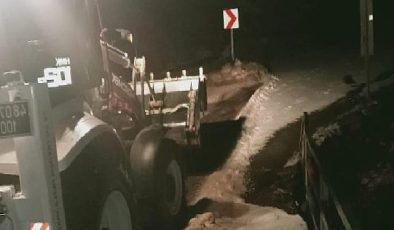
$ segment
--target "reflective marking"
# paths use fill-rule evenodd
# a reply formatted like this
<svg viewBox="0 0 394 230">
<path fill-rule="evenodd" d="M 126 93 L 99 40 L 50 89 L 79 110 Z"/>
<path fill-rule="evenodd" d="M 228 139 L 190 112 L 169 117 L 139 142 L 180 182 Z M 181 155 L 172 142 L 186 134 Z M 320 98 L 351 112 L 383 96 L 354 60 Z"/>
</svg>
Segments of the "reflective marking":
<svg viewBox="0 0 394 230">
<path fill-rule="evenodd" d="M 178 122 L 175 122 L 171 123 L 164 123 L 163 126 L 166 127 L 171 128 L 180 127 L 184 127 L 188 124 L 185 122 L 180 122 L 176 123 Z"/>
<path fill-rule="evenodd" d="M 44 70 L 44 76 L 42 77 L 37 78 L 37 82 L 40 83 L 47 83 L 47 84 L 49 88 L 53 88 L 63 86 L 70 85 L 72 84 L 71 71 L 71 65 L 70 67 L 71 62 L 69 57 L 59 57 L 55 59 L 56 61 L 56 67 L 52 67 L 46 68 Z"/>
<path fill-rule="evenodd" d="M 30 226 L 30 230 L 50 230 L 49 224 L 47 223 L 31 223 Z"/>
<path fill-rule="evenodd" d="M 37 79 L 38 83 L 47 83 L 49 88 L 53 88 L 63 86 L 70 85 L 72 84 L 71 71 L 71 67 L 69 66 L 61 66 L 63 67 L 48 68 L 44 69 L 44 76 Z"/>
<path fill-rule="evenodd" d="M 373 21 L 374 20 L 374 16 L 375 15 L 371 14 L 369 16 L 369 21 Z"/>
</svg>

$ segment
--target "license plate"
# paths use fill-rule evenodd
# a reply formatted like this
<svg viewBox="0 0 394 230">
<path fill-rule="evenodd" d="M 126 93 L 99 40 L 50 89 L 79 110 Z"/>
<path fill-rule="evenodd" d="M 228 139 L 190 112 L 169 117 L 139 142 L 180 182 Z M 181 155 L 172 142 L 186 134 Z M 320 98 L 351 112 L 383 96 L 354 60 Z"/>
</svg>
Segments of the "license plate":
<svg viewBox="0 0 394 230">
<path fill-rule="evenodd" d="M 27 136 L 31 135 L 31 129 L 29 113 L 28 108 L 28 102 L 24 101 L 17 101 L 19 102 L 4 103 L 0 104 L 0 138 L 12 137 L 19 136 Z"/>
</svg>

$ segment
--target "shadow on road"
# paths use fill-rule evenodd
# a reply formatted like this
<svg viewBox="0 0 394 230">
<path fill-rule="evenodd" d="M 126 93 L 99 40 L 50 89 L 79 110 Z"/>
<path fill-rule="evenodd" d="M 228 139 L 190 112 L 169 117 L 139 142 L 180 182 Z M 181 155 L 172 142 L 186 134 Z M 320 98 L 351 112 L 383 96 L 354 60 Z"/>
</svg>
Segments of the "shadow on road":
<svg viewBox="0 0 394 230">
<path fill-rule="evenodd" d="M 187 159 L 188 170 L 190 174 L 195 175 L 204 175 L 214 171 L 224 164 L 230 155 L 237 142 L 242 130 L 242 126 L 245 120 L 244 118 L 239 118 L 241 119 L 236 120 L 216 122 L 212 123 L 206 123 L 202 124 L 200 132 L 201 134 L 201 147 L 198 151 L 188 155 Z"/>
</svg>

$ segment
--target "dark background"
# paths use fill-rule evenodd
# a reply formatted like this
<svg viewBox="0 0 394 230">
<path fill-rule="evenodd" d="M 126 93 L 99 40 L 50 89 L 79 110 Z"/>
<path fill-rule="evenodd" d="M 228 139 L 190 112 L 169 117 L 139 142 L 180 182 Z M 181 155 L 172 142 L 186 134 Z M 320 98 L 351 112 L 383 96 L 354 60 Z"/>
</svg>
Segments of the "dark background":
<svg viewBox="0 0 394 230">
<path fill-rule="evenodd" d="M 326 49 L 350 50 L 357 51 L 360 45 L 359 0 L 213 0 L 209 1 L 193 0 L 129 0 L 103 1 L 103 12 L 106 25 L 110 27 L 125 27 L 133 30 L 136 38 L 136 44 L 139 55 L 146 55 L 148 62 L 148 69 L 158 71 L 188 67 L 213 61 L 218 61 L 228 58 L 230 50 L 230 32 L 223 29 L 222 9 L 239 7 L 240 17 L 240 29 L 235 31 L 237 57 L 243 60 L 255 60 L 268 65 L 273 58 L 277 58 L 296 55 L 303 52 L 315 52 Z M 393 25 L 394 19 L 393 9 L 394 1 L 374 0 L 375 14 L 375 27 L 376 53 L 382 52 L 390 46 L 394 37 Z"/>
<path fill-rule="evenodd" d="M 135 37 L 135 45 L 139 55 L 146 55 L 148 64 L 148 71 L 160 72 L 182 68 L 189 69 L 200 65 L 205 66 L 215 64 L 219 65 L 228 60 L 230 53 L 230 32 L 223 29 L 223 9 L 230 8 L 239 8 L 241 28 L 235 31 L 236 56 L 242 60 L 251 60 L 260 62 L 269 66 L 273 59 L 279 60 L 304 53 L 313 52 L 318 54 L 328 50 L 351 51 L 358 52 L 360 44 L 359 5 L 359 0 L 204 0 L 98 0 L 101 4 L 104 26 L 115 28 L 121 27 L 133 30 Z M 394 32 L 393 28 L 394 20 L 394 1 L 384 0 L 374 0 L 375 14 L 375 25 L 376 55 L 391 47 L 394 39 Z M 16 68 L 8 63 L 16 51 L 5 42 L 6 37 L 0 23 L 0 67 L 1 71 Z M 28 17 L 19 12 L 15 12 L 15 17 L 23 18 Z M 21 33 L 30 34 L 27 30 L 20 30 Z M 4 24 L 17 23 L 0 21 Z M 2 69 L 1 66 L 12 66 Z M 8 11 L 7 8 L 0 11 Z"/>
</svg>

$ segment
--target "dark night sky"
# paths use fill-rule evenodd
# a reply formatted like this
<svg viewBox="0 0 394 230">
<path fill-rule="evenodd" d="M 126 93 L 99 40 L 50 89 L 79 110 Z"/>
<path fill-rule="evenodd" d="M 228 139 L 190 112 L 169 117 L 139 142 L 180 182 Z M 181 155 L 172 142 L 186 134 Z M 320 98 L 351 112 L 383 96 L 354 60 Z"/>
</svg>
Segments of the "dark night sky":
<svg viewBox="0 0 394 230">
<path fill-rule="evenodd" d="M 230 35 L 223 28 L 222 9 L 238 7 L 240 11 L 240 29 L 235 32 L 237 56 L 244 60 L 254 60 L 265 63 L 275 56 L 297 55 L 297 53 L 325 48 L 336 48 L 342 50 L 357 50 L 359 46 L 359 0 L 208 0 L 110 0 L 99 0 L 102 4 L 102 9 L 104 16 L 104 22 L 107 27 L 124 27 L 134 31 L 139 55 L 146 55 L 148 62 L 148 70 L 163 71 L 199 65 L 205 65 L 214 61 L 222 60 L 229 55 Z M 384 0 L 375 0 L 375 35 L 378 52 L 390 45 L 394 39 L 393 25 L 394 21 L 393 7 L 394 1 Z"/>
<path fill-rule="evenodd" d="M 229 39 L 229 32 L 223 30 L 222 20 L 222 9 L 236 7 L 240 9 L 240 21 L 241 29 L 236 32 L 236 44 L 238 51 L 238 56 L 242 59 L 251 59 L 264 61 L 274 55 L 285 55 L 293 50 L 316 49 L 327 47 L 342 49 L 359 49 L 359 0 L 247 0 L 214 0 L 210 1 L 192 0 L 179 1 L 173 0 L 131 0 L 127 1 L 117 0 L 123 3 L 116 8 L 115 3 L 111 0 L 111 6 L 104 6 L 112 19 L 106 22 L 112 26 L 119 24 L 131 28 L 135 31 L 139 53 L 147 56 L 151 69 L 160 70 L 167 68 L 174 68 L 191 63 L 198 63 L 201 59 L 218 58 L 228 53 Z M 394 38 L 392 26 L 394 21 L 393 6 L 393 1 L 375 0 L 375 36 L 378 44 L 389 44 Z M 120 14 L 123 10 L 124 14 Z"/>
</svg>

